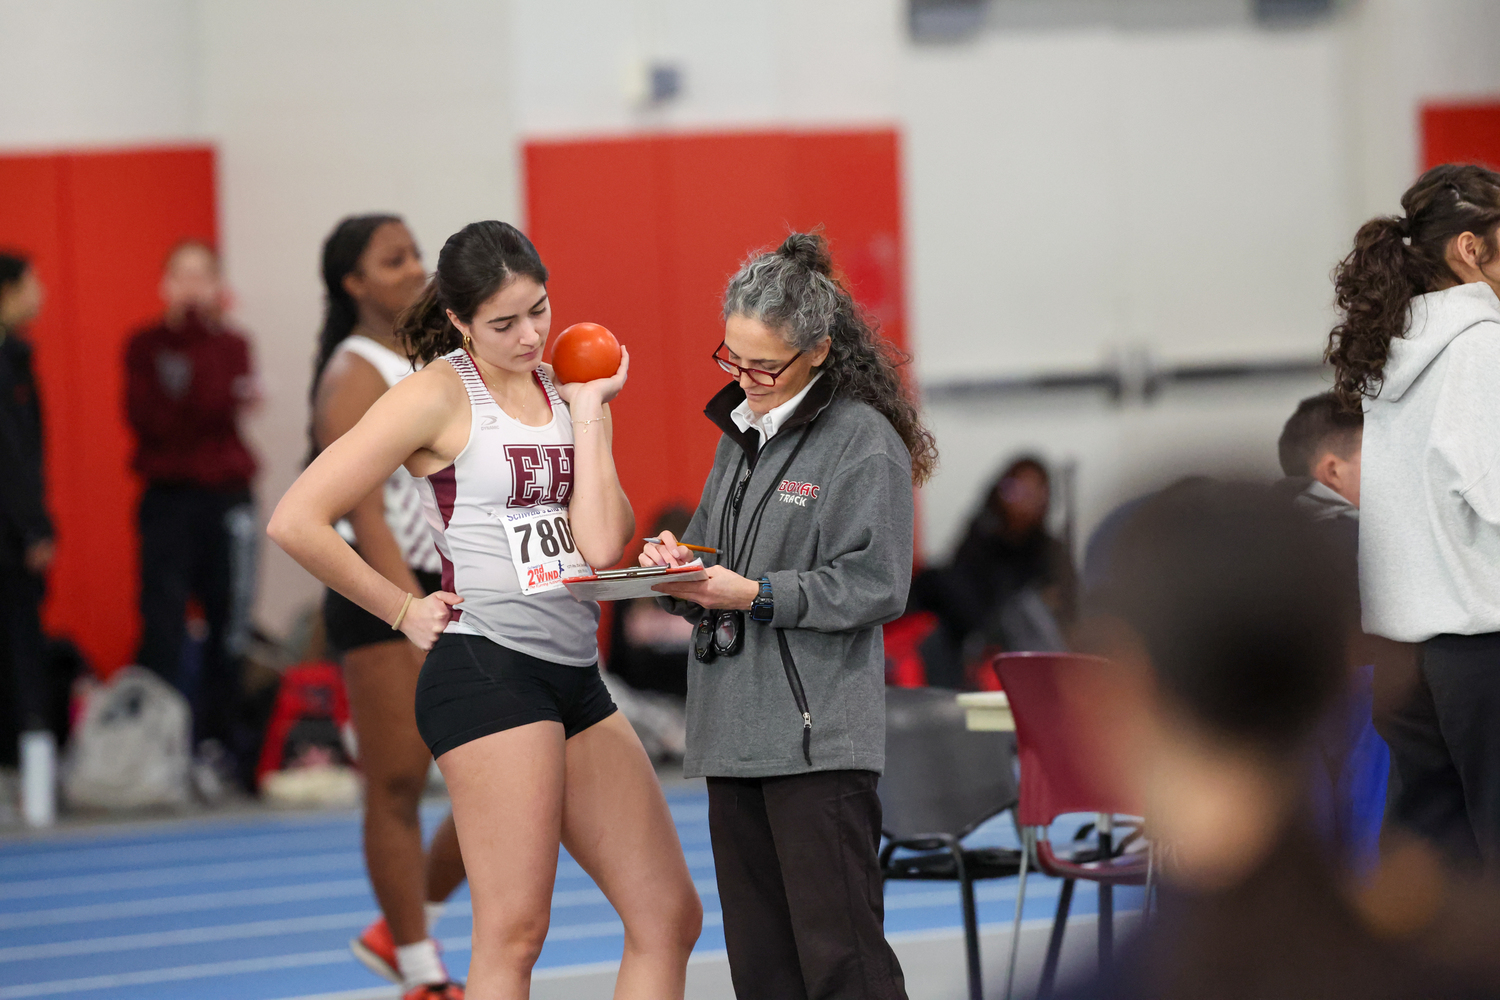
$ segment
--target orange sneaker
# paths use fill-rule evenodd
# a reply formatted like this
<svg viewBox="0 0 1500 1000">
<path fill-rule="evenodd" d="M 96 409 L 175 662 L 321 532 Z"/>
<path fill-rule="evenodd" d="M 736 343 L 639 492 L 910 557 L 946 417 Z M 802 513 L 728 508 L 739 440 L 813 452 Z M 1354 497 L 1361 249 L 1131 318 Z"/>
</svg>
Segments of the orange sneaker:
<svg viewBox="0 0 1500 1000">
<path fill-rule="evenodd" d="M 450 982 L 442 984 L 429 984 L 416 987 L 404 994 L 403 1000 L 464 1000 L 465 995 L 464 987 L 460 984 Z"/>
<path fill-rule="evenodd" d="M 350 940 L 350 950 L 359 961 L 373 973 L 399 985 L 404 981 L 398 968 L 394 938 L 385 918 L 381 916 L 366 928 L 359 937 Z"/>
</svg>

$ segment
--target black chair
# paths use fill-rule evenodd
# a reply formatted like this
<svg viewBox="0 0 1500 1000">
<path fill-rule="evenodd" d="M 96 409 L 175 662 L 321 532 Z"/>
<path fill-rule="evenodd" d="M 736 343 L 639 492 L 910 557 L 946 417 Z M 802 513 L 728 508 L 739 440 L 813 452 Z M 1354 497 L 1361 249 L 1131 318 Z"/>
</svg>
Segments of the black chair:
<svg viewBox="0 0 1500 1000">
<path fill-rule="evenodd" d="M 886 844 L 879 857 L 883 880 L 958 881 L 961 890 L 970 999 L 981 1000 L 982 994 L 978 925 L 974 894 L 974 881 L 1018 875 L 1021 864 L 1021 852 L 1002 848 L 965 848 L 961 841 L 983 822 L 1016 805 L 1019 796 L 1014 775 L 1015 741 L 1012 733 L 969 731 L 953 690 L 886 688 L 886 767 L 879 784 Z"/>
</svg>

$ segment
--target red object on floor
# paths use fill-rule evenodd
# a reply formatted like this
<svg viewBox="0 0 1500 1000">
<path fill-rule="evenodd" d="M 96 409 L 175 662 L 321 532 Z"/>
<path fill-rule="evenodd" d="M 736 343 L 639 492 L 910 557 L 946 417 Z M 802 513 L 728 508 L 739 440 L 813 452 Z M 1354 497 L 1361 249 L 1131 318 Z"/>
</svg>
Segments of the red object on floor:
<svg viewBox="0 0 1500 1000">
<path fill-rule="evenodd" d="M 159 314 L 158 286 L 164 257 L 178 242 L 192 237 L 216 245 L 215 160 L 211 147 L 190 147 L 0 156 L 0 247 L 28 255 L 48 294 L 42 313 L 31 329 L 46 424 L 49 505 L 59 537 L 43 615 L 47 631 L 71 637 L 104 677 L 133 659 L 139 635 L 136 506 L 141 486 L 128 468 L 132 444 L 123 411 L 123 351 L 130 332 Z"/>
<path fill-rule="evenodd" d="M 335 664 L 324 661 L 297 664 L 285 670 L 280 683 L 256 771 L 257 785 L 269 773 L 282 769 L 285 764 L 284 754 L 294 733 L 312 728 L 333 732 L 335 741 L 350 721 L 350 711 L 341 671 Z"/>
</svg>

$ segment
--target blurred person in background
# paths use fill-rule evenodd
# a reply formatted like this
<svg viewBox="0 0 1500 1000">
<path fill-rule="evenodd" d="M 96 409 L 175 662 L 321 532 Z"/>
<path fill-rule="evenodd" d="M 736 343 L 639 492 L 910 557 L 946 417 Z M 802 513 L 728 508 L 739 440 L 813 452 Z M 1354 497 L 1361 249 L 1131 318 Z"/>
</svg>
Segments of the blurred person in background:
<svg viewBox="0 0 1500 1000">
<path fill-rule="evenodd" d="M 137 661 L 179 688 L 193 705 L 195 742 L 220 779 L 247 778 L 249 739 L 238 731 L 242 697 L 241 666 L 249 635 L 249 611 L 254 592 L 256 521 L 250 487 L 257 463 L 241 438 L 239 423 L 247 408 L 260 399 L 248 340 L 223 321 L 225 294 L 216 250 L 201 241 L 179 243 L 167 256 L 159 289 L 165 312 L 158 321 L 132 334 L 125 351 L 126 413 L 136 439 L 133 467 L 146 483 L 139 510 L 142 635 Z M 190 597 L 200 604 L 208 629 L 196 678 L 184 675 L 185 615 Z"/>
<path fill-rule="evenodd" d="M 23 333 L 40 312 L 45 291 L 26 257 L 0 252 L 0 667 L 3 671 L 5 715 L 0 725 L 0 765 L 41 764 L 50 773 L 50 752 L 56 752 L 50 728 L 49 682 L 44 675 L 44 646 L 39 613 L 47 573 L 54 556 L 54 530 L 46 508 L 42 414 L 32 359 L 32 346 Z M 20 761 L 37 753 L 46 757 L 46 761 Z"/>
<path fill-rule="evenodd" d="M 350 943 L 357 958 L 374 972 L 411 990 L 442 985 L 449 979 L 430 933 L 448 898 L 464 878 L 463 864 L 451 813 L 439 825 L 425 853 L 418 809 L 433 758 L 417 730 L 414 703 L 424 653 L 403 635 L 330 588 L 324 595 L 323 614 L 328 642 L 342 665 L 356 735 L 359 764 L 365 776 L 363 842 L 366 866 L 382 915 Z M 312 383 L 311 458 L 347 432 L 388 389 L 415 370 L 395 338 L 396 318 L 420 297 L 427 278 L 418 246 L 401 217 L 374 213 L 343 219 L 325 241 L 320 265 L 327 299 Z M 423 596 L 441 589 L 441 563 L 424 518 L 415 480 L 400 467 L 350 511 L 337 527 L 365 561 L 406 592 Z"/>
<path fill-rule="evenodd" d="M 965 686 L 965 669 L 995 651 L 1056 651 L 1066 648 L 1064 636 L 1074 617 L 1076 580 L 1071 555 L 1064 543 L 1047 532 L 1046 519 L 1051 503 L 1051 480 L 1046 466 L 1037 457 L 1025 456 L 1014 459 L 986 489 L 978 512 L 972 517 L 949 565 L 923 571 L 914 578 L 909 610 L 936 613 L 941 626 L 932 639 L 941 649 L 923 649 L 929 666 L 929 684 L 948 687 Z"/>
<path fill-rule="evenodd" d="M 1394 776 L 1388 819 L 1394 825 L 1438 843 L 1454 864 L 1500 869 L 1500 400 L 1495 390 L 1500 368 L 1500 174 L 1478 166 L 1447 164 L 1430 169 L 1402 196 L 1402 216 L 1379 217 L 1363 224 L 1335 275 L 1336 301 L 1343 318 L 1331 333 L 1327 356 L 1336 369 L 1335 393 L 1346 408 L 1364 413 L 1359 549 L 1360 589 L 1365 631 L 1397 642 L 1420 644 L 1417 667 L 1399 707 L 1376 717 L 1381 734 L 1390 746 Z"/>
<path fill-rule="evenodd" d="M 609 655 L 604 679 L 620 711 L 630 720 L 652 758 L 681 760 L 686 750 L 686 723 L 687 663 L 694 633 L 693 623 L 662 608 L 654 597 L 616 602 L 610 629 Z M 679 538 L 690 523 L 692 510 L 675 504 L 662 510 L 654 519 L 647 537 L 659 537 L 664 530 Z"/>
<path fill-rule="evenodd" d="M 1373 726 L 1373 661 L 1378 652 L 1361 635 L 1342 691 L 1318 730 L 1311 794 L 1314 813 L 1323 831 L 1357 870 L 1368 870 L 1376 860 L 1379 832 L 1385 807 L 1390 753 Z M 1274 489 L 1313 521 L 1346 572 L 1347 602 L 1358 608 L 1358 533 L 1363 414 L 1346 410 L 1333 392 L 1327 392 L 1303 399 L 1285 425 L 1278 441 L 1278 454 L 1285 477 Z"/>
<path fill-rule="evenodd" d="M 1114 764 L 1118 779 L 1136 785 L 1159 861 L 1159 909 L 1120 966 L 1066 996 L 1122 998 L 1391 998 L 1481 996 L 1484 991 L 1435 965 L 1380 914 L 1413 900 L 1383 888 L 1357 904 L 1308 821 L 1306 760 L 1321 720 L 1341 688 L 1350 641 L 1358 631 L 1348 565 L 1328 534 L 1273 488 L 1198 480 L 1181 482 L 1142 502 L 1120 531 L 1110 578 L 1095 607 L 1100 614 L 1083 625 L 1092 646 L 1121 667 L 1108 709 L 1125 722 Z"/>
<path fill-rule="evenodd" d="M 1357 533 L 1364 416 L 1358 409 L 1347 410 L 1332 391 L 1303 399 L 1284 426 L 1278 442 L 1278 457 L 1286 481 L 1282 489 L 1295 492 L 1297 504 L 1318 520 L 1333 519 L 1348 526 L 1351 548 L 1357 547 Z"/>
</svg>

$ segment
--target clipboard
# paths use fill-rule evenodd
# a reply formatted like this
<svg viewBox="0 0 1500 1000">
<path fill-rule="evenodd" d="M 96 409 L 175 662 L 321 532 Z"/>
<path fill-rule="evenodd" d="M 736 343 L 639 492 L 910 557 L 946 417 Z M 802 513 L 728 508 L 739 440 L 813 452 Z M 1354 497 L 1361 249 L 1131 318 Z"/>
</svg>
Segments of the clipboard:
<svg viewBox="0 0 1500 1000">
<path fill-rule="evenodd" d="M 608 601 L 665 596 L 651 588 L 665 582 L 688 582 L 708 578 L 701 559 L 697 559 L 680 567 L 634 567 L 600 571 L 592 575 L 564 579 L 563 583 L 571 595 L 578 601 Z"/>
</svg>

